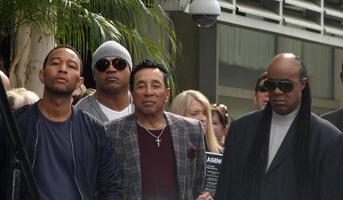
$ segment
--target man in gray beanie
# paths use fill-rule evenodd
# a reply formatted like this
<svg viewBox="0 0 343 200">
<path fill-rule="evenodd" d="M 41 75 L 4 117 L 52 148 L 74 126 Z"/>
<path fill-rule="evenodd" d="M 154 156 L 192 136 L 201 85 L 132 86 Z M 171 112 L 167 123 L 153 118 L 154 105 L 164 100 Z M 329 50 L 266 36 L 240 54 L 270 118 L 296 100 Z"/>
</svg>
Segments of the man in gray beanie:
<svg viewBox="0 0 343 200">
<path fill-rule="evenodd" d="M 97 48 L 92 57 L 92 70 L 95 82 L 96 82 L 96 93 L 86 97 L 76 104 L 77 107 L 87 112 L 97 118 L 103 123 L 112 120 L 131 114 L 134 110 L 131 95 L 129 91 L 129 79 L 132 66 L 132 62 L 131 57 L 127 49 L 120 44 L 114 41 L 106 41 Z"/>
</svg>

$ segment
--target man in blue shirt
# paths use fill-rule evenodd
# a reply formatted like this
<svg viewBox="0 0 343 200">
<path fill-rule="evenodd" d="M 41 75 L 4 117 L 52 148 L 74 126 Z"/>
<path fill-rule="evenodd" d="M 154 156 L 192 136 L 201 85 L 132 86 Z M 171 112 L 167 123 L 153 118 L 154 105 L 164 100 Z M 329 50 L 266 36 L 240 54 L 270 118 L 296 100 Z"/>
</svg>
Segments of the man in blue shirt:
<svg viewBox="0 0 343 200">
<path fill-rule="evenodd" d="M 122 199 L 122 193 L 121 180 L 118 164 L 114 159 L 112 143 L 107 137 L 104 129 L 100 122 L 82 111 L 72 106 L 72 93 L 81 83 L 82 64 L 80 56 L 74 48 L 67 46 L 59 46 L 50 51 L 44 61 L 43 67 L 39 74 L 39 79 L 44 85 L 43 99 L 31 106 L 27 106 L 15 113 L 16 119 L 31 166 L 36 181 L 40 199 L 58 200 L 95 199 Z M 1 181 L 4 177 L 9 176 L 7 165 L 11 158 L 7 135 L 5 131 L 1 131 L 0 138 L 0 163 Z M 3 181 L 1 191 L 3 192 L 10 182 Z M 7 194 L 0 194 L 1 198 Z"/>
</svg>

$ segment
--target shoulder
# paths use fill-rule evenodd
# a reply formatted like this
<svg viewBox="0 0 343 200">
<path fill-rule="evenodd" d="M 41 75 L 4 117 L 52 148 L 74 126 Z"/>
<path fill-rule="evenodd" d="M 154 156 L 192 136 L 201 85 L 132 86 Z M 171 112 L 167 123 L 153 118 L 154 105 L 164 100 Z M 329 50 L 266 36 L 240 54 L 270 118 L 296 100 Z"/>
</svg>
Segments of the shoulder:
<svg viewBox="0 0 343 200">
<path fill-rule="evenodd" d="M 106 130 L 110 130 L 117 129 L 115 130 L 122 129 L 123 129 L 128 126 L 132 126 L 132 124 L 135 124 L 135 119 L 134 114 L 130 114 L 130 115 L 124 117 L 109 121 L 104 123 Z"/>
<path fill-rule="evenodd" d="M 86 107 L 94 103 L 95 102 L 96 102 L 95 96 L 93 95 L 89 95 L 79 101 L 75 106 L 79 108 L 88 108 Z"/>
<path fill-rule="evenodd" d="M 333 118 L 337 118 L 341 116 L 343 116 L 343 108 L 340 108 L 335 110 L 322 114 L 324 115 L 321 115 L 322 118 L 327 119 L 328 119 L 328 120 Z"/>
<path fill-rule="evenodd" d="M 102 123 L 96 118 L 92 115 L 85 111 L 76 107 L 77 106 L 72 106 L 74 118 L 79 118 L 79 119 L 84 121 L 95 126 L 102 126 Z"/>
<path fill-rule="evenodd" d="M 23 120 L 27 122 L 27 120 L 33 120 L 38 118 L 38 102 L 31 105 L 26 105 L 14 111 L 13 114 L 17 121 L 19 121 Z"/>
<path fill-rule="evenodd" d="M 258 111 L 254 111 L 244 114 L 235 120 L 234 119 L 233 123 L 238 125 L 242 124 L 242 125 L 246 126 L 247 122 L 248 124 L 252 123 L 251 124 L 259 123 L 260 120 L 262 116 L 263 112 L 263 110 L 256 110 Z"/>
<path fill-rule="evenodd" d="M 328 121 L 324 119 L 323 119 L 316 115 L 312 113 L 311 118 L 311 140 L 313 144 L 319 148 L 324 148 L 324 149 L 329 146 L 330 146 L 331 143 L 335 141 L 338 136 L 342 134 L 343 133 L 332 124 Z"/>
<path fill-rule="evenodd" d="M 341 133 L 333 124 L 326 120 L 320 117 L 313 113 L 311 115 L 311 125 L 313 126 L 313 130 L 322 131 L 322 132 L 326 132 L 326 134 L 332 134 L 336 135 Z"/>
</svg>

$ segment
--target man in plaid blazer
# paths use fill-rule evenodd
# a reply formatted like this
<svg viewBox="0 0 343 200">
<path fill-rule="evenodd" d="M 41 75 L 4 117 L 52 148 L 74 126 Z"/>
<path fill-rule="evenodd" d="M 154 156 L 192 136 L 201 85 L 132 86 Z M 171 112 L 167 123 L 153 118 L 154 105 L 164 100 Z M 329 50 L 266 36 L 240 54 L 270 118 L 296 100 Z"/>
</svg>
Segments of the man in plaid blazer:
<svg viewBox="0 0 343 200">
<path fill-rule="evenodd" d="M 135 107 L 135 112 L 128 116 L 105 124 L 108 133 L 112 139 L 114 146 L 116 156 L 121 163 L 123 174 L 123 179 L 124 199 L 176 200 L 206 199 L 211 199 L 207 193 L 201 195 L 203 188 L 205 176 L 205 164 L 204 133 L 200 122 L 163 111 L 165 104 L 168 100 L 170 92 L 168 85 L 168 80 L 167 73 L 161 64 L 147 60 L 135 67 L 130 76 L 130 88 L 132 92 L 133 100 Z"/>
</svg>

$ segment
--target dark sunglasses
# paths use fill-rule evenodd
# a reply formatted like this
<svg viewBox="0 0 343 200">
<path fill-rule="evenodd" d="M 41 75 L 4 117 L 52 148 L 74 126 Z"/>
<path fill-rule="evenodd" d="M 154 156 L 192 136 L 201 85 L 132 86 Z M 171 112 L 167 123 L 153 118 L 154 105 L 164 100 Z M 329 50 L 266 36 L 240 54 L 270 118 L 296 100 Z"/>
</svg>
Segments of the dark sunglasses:
<svg viewBox="0 0 343 200">
<path fill-rule="evenodd" d="M 127 66 L 127 61 L 121 58 L 115 58 L 111 60 L 109 60 L 104 58 L 99 60 L 98 60 L 95 65 L 95 67 L 98 71 L 103 72 L 107 70 L 111 63 L 112 63 L 112 66 L 119 71 L 120 71 L 124 70 Z"/>
<path fill-rule="evenodd" d="M 263 85 L 259 85 L 256 87 L 256 91 L 261 92 L 267 92 L 267 90 Z"/>
<path fill-rule="evenodd" d="M 292 90 L 294 86 L 293 82 L 292 82 L 288 80 L 282 80 L 278 81 L 272 80 L 266 80 L 263 84 L 263 85 L 267 91 L 271 92 L 277 88 L 278 88 L 283 92 L 288 92 L 292 91 Z"/>
</svg>

